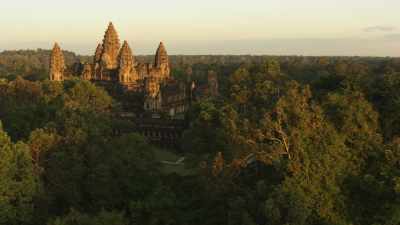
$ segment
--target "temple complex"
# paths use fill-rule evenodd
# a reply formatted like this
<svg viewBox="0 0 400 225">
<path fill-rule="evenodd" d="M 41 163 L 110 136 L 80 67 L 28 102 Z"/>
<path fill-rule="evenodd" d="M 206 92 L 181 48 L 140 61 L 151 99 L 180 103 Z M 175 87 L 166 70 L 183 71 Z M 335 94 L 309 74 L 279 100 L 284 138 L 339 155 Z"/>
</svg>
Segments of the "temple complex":
<svg viewBox="0 0 400 225">
<path fill-rule="evenodd" d="M 137 62 L 132 50 L 127 41 L 123 41 L 122 46 L 117 32 L 113 24 L 109 23 L 104 35 L 102 42 L 97 45 L 92 62 L 78 63 L 77 68 L 74 72 L 79 74 L 82 79 L 95 83 L 106 88 L 113 96 L 113 90 L 117 90 L 117 96 L 123 94 L 139 96 L 134 103 L 127 101 L 121 103 L 126 106 L 120 114 L 121 117 L 129 117 L 135 121 L 136 127 L 133 129 L 141 133 L 154 143 L 167 143 L 171 144 L 176 143 L 184 127 L 183 119 L 185 114 L 189 108 L 193 98 L 200 98 L 218 95 L 218 84 L 216 72 L 210 71 L 208 75 L 208 84 L 198 86 L 191 79 L 192 70 L 187 72 L 188 78 L 186 81 L 179 81 L 172 78 L 170 64 L 168 54 L 164 43 L 160 42 L 157 48 L 153 62 Z M 52 51 L 50 59 L 50 70 L 49 79 L 53 81 L 64 81 L 65 66 L 63 54 L 57 42 Z"/>
<path fill-rule="evenodd" d="M 95 51 L 93 63 L 84 65 L 84 69 L 82 75 L 83 79 L 94 81 L 108 81 L 117 82 L 127 90 L 138 91 L 145 91 L 145 79 L 155 79 L 157 83 L 166 83 L 170 78 L 170 67 L 167 52 L 163 43 L 160 44 L 157 50 L 154 63 L 137 63 L 130 47 L 127 41 L 124 41 L 121 48 L 119 37 L 114 25 L 110 23 L 105 33 L 102 43 L 97 45 L 97 47 Z"/>
<path fill-rule="evenodd" d="M 167 50 L 163 42 L 160 42 L 155 54 L 154 62 L 147 63 L 137 62 L 132 50 L 127 41 L 123 42 L 122 46 L 117 32 L 112 22 L 110 22 L 105 32 L 102 42 L 97 45 L 92 62 L 80 64 L 80 73 L 82 79 L 101 84 L 105 86 L 110 85 L 118 86 L 126 92 L 133 92 L 143 94 L 143 110 L 154 113 L 166 113 L 173 117 L 177 113 L 183 113 L 186 111 L 189 99 L 188 88 L 184 87 L 185 84 L 177 84 L 177 81 L 173 80 L 170 74 L 171 72 Z M 64 79 L 64 59 L 60 47 L 56 43 L 51 54 L 50 73 L 50 80 L 61 81 Z"/>
</svg>

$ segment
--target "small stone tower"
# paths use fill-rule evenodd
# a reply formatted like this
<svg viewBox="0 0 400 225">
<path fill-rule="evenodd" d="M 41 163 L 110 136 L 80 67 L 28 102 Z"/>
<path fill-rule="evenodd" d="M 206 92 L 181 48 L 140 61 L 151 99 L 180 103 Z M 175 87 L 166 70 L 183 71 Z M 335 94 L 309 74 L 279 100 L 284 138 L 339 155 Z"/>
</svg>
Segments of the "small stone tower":
<svg viewBox="0 0 400 225">
<path fill-rule="evenodd" d="M 50 60 L 50 70 L 49 79 L 53 81 L 62 81 L 64 80 L 64 76 L 65 64 L 64 57 L 61 49 L 57 43 L 55 43 L 51 53 Z"/>
<path fill-rule="evenodd" d="M 95 52 L 93 60 L 94 61 L 93 64 L 92 79 L 96 80 L 100 80 L 101 78 L 101 61 L 103 49 L 103 45 L 102 44 L 98 44 L 98 45 Z"/>
<path fill-rule="evenodd" d="M 82 78 L 85 80 L 89 80 L 89 81 L 93 79 L 92 74 L 93 76 L 93 71 L 92 64 L 86 63 L 83 65 Z"/>
<path fill-rule="evenodd" d="M 132 51 L 127 41 L 124 41 L 124 42 L 121 49 L 119 57 L 119 64 L 118 79 L 120 83 L 127 83 L 136 82 L 139 78 L 135 68 L 135 61 L 133 56 Z"/>
<path fill-rule="evenodd" d="M 118 35 L 115 29 L 113 24 L 110 22 L 108 27 L 105 33 L 103 41 L 102 50 L 101 60 L 102 64 L 105 68 L 106 69 L 110 70 L 117 69 L 118 67 L 118 59 L 120 47 L 120 43 Z"/>
<path fill-rule="evenodd" d="M 103 45 L 99 43 L 97 46 L 94 57 L 94 63 L 97 63 L 101 61 L 101 58 L 103 50 Z"/>
<path fill-rule="evenodd" d="M 160 42 L 159 46 L 156 52 L 155 59 L 154 67 L 160 70 L 161 74 L 160 73 L 161 77 L 159 77 L 163 80 L 169 79 L 170 77 L 170 71 L 169 60 L 167 52 L 163 42 Z"/>
</svg>

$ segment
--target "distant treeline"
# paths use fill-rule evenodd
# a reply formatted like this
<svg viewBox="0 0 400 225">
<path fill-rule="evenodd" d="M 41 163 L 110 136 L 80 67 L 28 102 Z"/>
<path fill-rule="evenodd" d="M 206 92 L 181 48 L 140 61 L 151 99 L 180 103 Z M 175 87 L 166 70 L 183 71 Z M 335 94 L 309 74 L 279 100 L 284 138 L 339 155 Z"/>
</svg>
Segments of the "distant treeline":
<svg viewBox="0 0 400 225">
<path fill-rule="evenodd" d="M 198 73 L 206 74 L 208 70 L 214 70 L 221 73 L 233 72 L 238 66 L 256 64 L 261 64 L 268 60 L 272 59 L 278 61 L 283 72 L 301 79 L 306 79 L 307 76 L 329 72 L 348 73 L 357 73 L 361 71 L 373 73 L 382 73 L 392 71 L 400 71 L 400 58 L 364 57 L 324 57 L 292 56 L 269 56 L 237 55 L 171 55 L 170 60 L 171 66 L 178 75 L 186 73 L 188 68 L 192 68 L 194 73 Z M 24 50 L 6 51 L 0 52 L 0 78 L 5 78 L 9 80 L 14 80 L 18 75 L 30 80 L 43 80 L 47 78 L 49 63 L 50 50 L 39 49 L 35 50 Z M 64 51 L 64 55 L 69 75 L 79 76 L 75 74 L 77 70 L 77 64 L 92 61 L 92 56 L 81 56 L 69 51 Z M 154 55 L 140 55 L 135 58 L 140 62 L 146 62 L 150 63 L 154 61 Z"/>
<path fill-rule="evenodd" d="M 9 80 L 14 80 L 17 76 L 21 76 L 27 79 L 32 80 L 42 80 L 46 79 L 48 75 L 49 65 L 49 61 L 51 50 L 38 49 L 36 50 L 24 50 L 8 51 L 4 51 L 0 53 L 0 78 L 5 78 Z M 87 57 L 79 56 L 72 52 L 64 51 L 64 55 L 66 63 L 70 69 L 77 62 L 86 60 Z"/>
</svg>

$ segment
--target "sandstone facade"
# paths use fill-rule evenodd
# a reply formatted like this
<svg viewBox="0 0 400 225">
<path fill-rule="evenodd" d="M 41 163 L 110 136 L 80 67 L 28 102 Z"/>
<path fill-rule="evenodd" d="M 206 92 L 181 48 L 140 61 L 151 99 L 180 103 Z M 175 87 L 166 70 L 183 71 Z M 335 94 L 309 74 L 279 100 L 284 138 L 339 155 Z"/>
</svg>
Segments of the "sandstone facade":
<svg viewBox="0 0 400 225">
<path fill-rule="evenodd" d="M 64 76 L 65 64 L 64 57 L 62 51 L 60 47 L 57 43 L 55 43 L 51 53 L 50 60 L 50 70 L 49 79 L 53 81 L 62 81 L 64 80 Z"/>
<path fill-rule="evenodd" d="M 154 62 L 137 62 L 130 46 L 127 41 L 124 41 L 121 47 L 119 37 L 114 25 L 110 23 L 104 35 L 102 43 L 98 44 L 94 53 L 93 62 L 81 64 L 80 71 L 82 79 L 98 83 L 105 86 L 112 85 L 120 86 L 123 90 L 138 93 L 144 97 L 144 110 L 157 114 L 163 112 L 173 116 L 184 113 L 188 108 L 191 101 L 196 90 L 195 86 L 190 87 L 192 81 L 180 82 L 173 80 L 170 74 L 171 70 L 168 54 L 164 43 L 160 42 L 155 54 Z M 56 43 L 51 56 L 50 71 L 50 80 L 62 81 L 65 67 L 61 50 Z M 215 73 L 211 73 L 208 78 L 210 88 L 204 89 L 204 93 L 210 92 L 215 96 L 218 92 L 218 84 Z M 198 90 L 202 91 L 203 87 Z"/>
<path fill-rule="evenodd" d="M 170 78 L 170 73 L 169 60 L 167 52 L 165 47 L 163 43 L 161 41 L 156 52 L 154 66 L 157 71 L 157 75 L 155 76 L 159 76 L 158 79 L 162 80 L 166 80 Z"/>
<path fill-rule="evenodd" d="M 118 81 L 122 84 L 132 83 L 132 82 L 136 83 L 139 79 L 135 66 L 135 62 L 131 49 L 128 44 L 127 41 L 124 41 L 123 45 L 120 52 L 119 59 Z"/>
<path fill-rule="evenodd" d="M 114 25 L 110 23 L 105 33 L 102 43 L 97 46 L 94 56 L 93 63 L 89 71 L 89 67 L 85 68 L 83 72 L 82 77 L 89 80 L 106 82 L 107 81 L 117 82 L 128 90 L 139 91 L 145 92 L 145 79 L 155 79 L 159 84 L 167 82 L 170 78 L 170 68 L 169 61 L 166 49 L 163 43 L 160 44 L 157 50 L 154 63 L 140 63 L 136 62 L 131 48 L 126 40 L 121 47 L 119 37 Z M 90 75 L 87 74 L 90 70 Z"/>
<path fill-rule="evenodd" d="M 85 80 L 91 80 L 91 78 L 93 71 L 93 66 L 90 64 L 86 63 L 83 65 L 82 78 Z"/>
<path fill-rule="evenodd" d="M 156 78 L 154 77 L 150 77 L 145 79 L 144 90 L 145 91 L 144 108 L 146 111 L 150 111 L 155 112 L 162 111 L 162 94 L 160 90 L 160 84 Z"/>
<path fill-rule="evenodd" d="M 118 58 L 120 50 L 120 43 L 118 35 L 113 24 L 110 22 L 104 36 L 102 48 L 101 61 L 102 66 L 106 69 L 109 70 L 117 69 L 119 65 Z"/>
<path fill-rule="evenodd" d="M 110 23 L 105 33 L 102 43 L 97 46 L 92 64 L 86 64 L 83 66 L 82 79 L 100 82 L 111 82 L 121 85 L 125 90 L 130 91 L 140 92 L 144 94 L 145 98 L 144 108 L 149 111 L 161 111 L 161 86 L 165 86 L 172 80 L 170 76 L 170 67 L 168 55 L 165 46 L 161 41 L 158 46 L 153 63 L 140 63 L 136 62 L 135 58 L 127 41 L 124 41 L 121 48 L 119 37 L 114 25 Z"/>
</svg>

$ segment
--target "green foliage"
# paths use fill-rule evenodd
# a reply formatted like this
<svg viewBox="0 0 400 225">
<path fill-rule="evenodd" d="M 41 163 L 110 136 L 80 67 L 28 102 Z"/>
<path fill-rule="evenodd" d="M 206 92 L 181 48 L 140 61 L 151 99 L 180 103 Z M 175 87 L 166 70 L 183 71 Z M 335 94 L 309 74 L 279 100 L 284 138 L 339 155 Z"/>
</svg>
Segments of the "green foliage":
<svg viewBox="0 0 400 225">
<path fill-rule="evenodd" d="M 3 121 L 5 128 L 14 141 L 29 136 L 30 131 L 43 125 L 46 121 L 48 112 L 41 106 L 44 106 L 42 100 L 43 94 L 40 83 L 27 81 L 19 77 L 17 79 L 9 83 L 3 84 L 0 93 L 0 115 Z"/>
<path fill-rule="evenodd" d="M 272 210 L 271 214 L 267 213 L 274 224 L 294 223 L 299 224 L 343 224 L 343 198 L 339 188 L 348 163 L 345 144 L 342 139 L 325 119 L 320 108 L 313 105 L 310 101 L 311 96 L 308 88 L 302 88 L 292 82 L 285 96 L 279 99 L 272 115 L 267 117 L 266 128 L 266 138 L 279 141 L 274 150 L 286 155 L 288 160 L 286 169 L 288 173 L 283 182 L 275 188 L 274 194 L 267 201 L 268 209 Z"/>
<path fill-rule="evenodd" d="M 400 219 L 400 175 L 399 81 L 400 61 L 394 59 L 330 57 L 211 56 L 172 56 L 173 74 L 180 81 L 189 82 L 194 79 L 198 85 L 205 84 L 209 70 L 217 72 L 221 95 L 216 99 L 204 99 L 193 102 L 185 118 L 188 126 L 181 136 L 182 151 L 166 152 L 149 144 L 144 137 L 132 132 L 133 123 L 125 118 L 119 118 L 120 112 L 129 112 L 134 116 L 142 113 L 142 96 L 135 93 L 124 94 L 115 88 L 104 89 L 86 81 L 70 79 L 63 82 L 33 81 L 42 78 L 38 71 L 44 68 L 32 53 L 30 65 L 24 57 L 13 66 L 6 65 L 22 53 L 0 53 L 0 72 L 10 80 L 0 80 L 0 117 L 4 125 L 0 132 L 0 224 L 36 225 L 109 224 L 188 224 L 217 225 L 266 224 L 387 225 L 398 224 Z M 180 172 L 172 173 L 163 161 L 168 154 L 176 161 Z M 29 77 L 30 81 L 17 76 L 19 71 L 24 78 Z"/>
<path fill-rule="evenodd" d="M 158 178 L 158 166 L 154 159 L 153 150 L 142 137 L 136 134 L 127 134 L 111 140 L 107 143 L 103 143 L 101 147 L 94 146 L 93 148 L 88 149 L 88 159 L 90 163 L 86 182 L 88 190 L 92 190 L 88 197 L 92 203 L 97 206 L 112 207 L 119 207 L 126 208 L 129 204 L 129 202 L 134 200 L 138 201 L 143 199 L 150 195 L 152 190 L 158 185 L 157 176 Z M 108 194 L 113 192 L 113 196 Z M 113 180 L 113 182 L 108 181 Z"/>
<path fill-rule="evenodd" d="M 46 224 L 49 225 L 78 225 L 76 224 L 83 225 L 126 225 L 127 221 L 124 217 L 122 213 L 120 213 L 112 211 L 110 212 L 102 210 L 98 214 L 94 215 L 90 215 L 81 213 L 72 209 L 69 213 L 69 214 L 64 217 L 55 219 L 55 220 L 48 223 Z"/>
<path fill-rule="evenodd" d="M 356 168 L 361 166 L 365 166 L 366 161 L 371 154 L 382 145 L 382 139 L 380 134 L 378 133 L 379 129 L 378 113 L 374 110 L 372 105 L 367 101 L 362 93 L 358 91 L 344 90 L 338 93 L 329 93 L 324 103 L 328 116 L 340 134 L 345 137 L 345 142 L 351 152 L 353 160 L 352 165 Z"/>
<path fill-rule="evenodd" d="M 94 85 L 88 81 L 71 81 L 73 83 L 71 88 L 67 90 L 66 94 L 64 96 L 64 108 L 73 111 L 88 112 L 86 111 L 100 113 L 110 111 L 112 104 L 112 98 L 102 89 L 98 88 Z"/>
<path fill-rule="evenodd" d="M 269 76 L 274 79 L 278 79 L 281 78 L 281 71 L 280 64 L 277 60 L 271 59 L 273 60 L 267 60 L 266 64 L 265 73 Z"/>
<path fill-rule="evenodd" d="M 372 99 L 377 103 L 376 106 L 378 108 L 381 115 L 381 122 L 383 130 L 385 137 L 390 139 L 396 136 L 400 135 L 400 121 L 398 116 L 400 111 L 400 103 L 399 99 L 400 97 L 399 93 L 400 83 L 400 73 L 392 73 L 390 74 L 386 74 L 377 78 L 372 80 L 373 84 L 370 93 Z"/>
<path fill-rule="evenodd" d="M 25 79 L 35 81 L 40 80 L 44 80 L 48 78 L 49 58 L 50 54 L 50 50 L 36 49 L 38 50 L 29 50 L 7 51 L 0 52 L 0 77 L 6 78 L 10 80 L 14 80 L 18 76 L 23 76 Z M 67 72 L 70 73 L 73 71 L 72 64 L 84 58 L 76 56 L 73 52 L 63 51 L 66 63 L 70 67 Z"/>
<path fill-rule="evenodd" d="M 226 141 L 224 128 L 222 126 L 223 112 L 220 111 L 214 103 L 207 100 L 200 102 L 193 106 L 191 113 L 192 121 L 189 129 L 184 132 L 182 139 L 182 149 L 191 153 L 204 154 L 202 153 L 214 155 L 218 151 L 225 151 L 230 147 Z"/>
<path fill-rule="evenodd" d="M 14 225 L 30 222 L 32 220 L 34 207 L 33 201 L 35 196 L 39 190 L 39 182 L 33 167 L 28 146 L 21 142 L 14 144 L 2 129 L 2 126 L 0 122 L 0 205 L 0 223 Z"/>
</svg>

